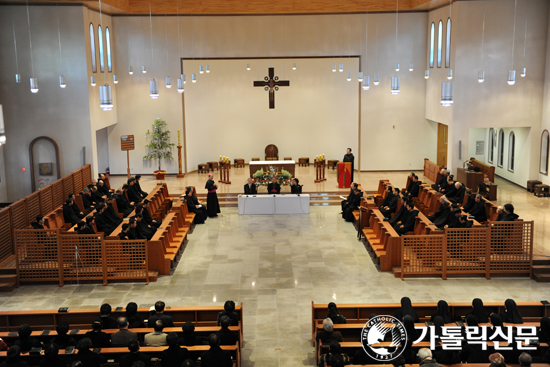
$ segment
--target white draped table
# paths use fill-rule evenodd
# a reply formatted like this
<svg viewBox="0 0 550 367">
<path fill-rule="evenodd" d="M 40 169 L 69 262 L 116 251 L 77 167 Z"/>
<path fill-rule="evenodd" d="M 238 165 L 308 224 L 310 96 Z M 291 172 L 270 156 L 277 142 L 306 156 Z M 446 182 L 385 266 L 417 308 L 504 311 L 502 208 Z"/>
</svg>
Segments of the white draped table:
<svg viewBox="0 0 550 367">
<path fill-rule="evenodd" d="M 267 215 L 290 214 L 309 214 L 310 197 L 309 194 L 302 194 L 298 195 L 294 194 L 289 194 L 275 195 L 266 194 L 262 195 L 239 195 L 238 200 L 238 212 L 240 215 L 261 214 Z"/>
</svg>

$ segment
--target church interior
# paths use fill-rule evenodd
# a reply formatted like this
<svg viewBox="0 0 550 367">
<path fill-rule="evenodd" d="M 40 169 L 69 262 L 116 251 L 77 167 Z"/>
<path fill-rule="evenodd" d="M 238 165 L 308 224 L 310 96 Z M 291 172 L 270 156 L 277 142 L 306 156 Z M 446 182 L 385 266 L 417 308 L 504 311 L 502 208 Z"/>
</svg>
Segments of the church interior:
<svg viewBox="0 0 550 367">
<path fill-rule="evenodd" d="M 235 367 L 339 366 L 340 360 L 322 360 L 330 345 L 316 336 L 323 331 L 328 304 L 334 302 L 348 323 L 333 328 L 343 335 L 339 348 L 352 359 L 343 364 L 385 364 L 378 360 L 362 360 L 361 330 L 372 314 L 393 316 L 408 296 L 419 315 L 412 329 L 427 325 L 443 299 L 457 320 L 471 310 L 473 298 L 483 299 L 486 313 L 501 313 L 505 327 L 517 323 L 506 319 L 505 300 L 514 299 L 526 325 L 538 329 L 550 315 L 550 238 L 545 231 L 550 222 L 550 3 L 545 0 L 401 0 L 313 1 L 63 0 L 0 0 L 0 361 L 10 356 L 20 325 L 29 324 L 45 350 L 60 320 L 69 322 L 76 341 L 84 340 L 103 303 L 111 305 L 114 320 L 126 313 L 128 304 L 135 301 L 144 320 L 161 300 L 176 324 L 164 331 L 181 334 L 185 322 L 192 321 L 204 344 L 188 347 L 194 363 L 210 367 L 205 357 L 209 335 L 219 330 L 219 314 L 230 299 L 240 320 L 231 327 L 239 342 L 223 346 Z M 304 214 L 250 214 L 241 208 L 257 198 L 269 196 L 271 174 L 277 175 L 281 194 L 272 201 L 294 197 L 308 201 Z M 113 211 L 115 225 L 108 231 L 79 232 L 88 214 L 95 217 L 104 207 Z M 148 199 L 152 223 L 137 211 L 126 185 L 139 176 L 139 200 Z M 142 350 L 160 367 L 164 347 L 144 345 L 144 334 L 154 331 L 151 323 L 137 331 Z M 453 359 L 434 358 L 445 366 L 474 363 L 489 367 L 489 352 L 475 358 L 461 353 Z M 112 347 L 98 351 L 108 365 L 125 367 L 122 357 L 129 349 Z M 150 236 L 125 239 L 123 232 L 139 217 L 152 231 Z M 550 367 L 549 339 L 530 353 L 536 367 Z M 75 194 L 71 204 L 85 212 L 77 222 L 66 221 L 67 194 Z M 418 366 L 417 352 L 430 338 L 404 350 L 406 365 Z M 437 217 L 446 205 L 458 216 L 438 225 Z M 388 216 L 383 207 L 391 202 L 387 187 L 401 189 Z M 410 217 L 410 231 L 391 221 L 402 212 Z M 257 187 L 257 196 L 243 196 L 249 177 Z M 520 366 L 517 354 L 503 352 L 507 365 Z M 220 213 L 199 219 L 212 205 L 214 195 Z M 484 220 L 464 208 L 480 202 Z M 32 366 L 41 362 L 24 349 L 21 358 Z M 349 210 L 346 205 L 354 198 L 350 183 L 358 183 L 357 202 Z M 99 188 L 102 203 L 86 204 Z M 291 179 L 298 178 L 301 191 L 296 195 Z M 39 215 L 45 219 L 39 230 L 33 224 Z M 449 192 L 456 189 L 461 192 L 457 202 Z M 444 191 L 449 173 L 455 180 Z M 210 173 L 217 189 L 207 186 Z M 354 165 L 346 166 L 348 149 Z M 471 227 L 460 227 L 462 216 Z M 517 219 L 500 219 L 503 212 Z"/>
</svg>

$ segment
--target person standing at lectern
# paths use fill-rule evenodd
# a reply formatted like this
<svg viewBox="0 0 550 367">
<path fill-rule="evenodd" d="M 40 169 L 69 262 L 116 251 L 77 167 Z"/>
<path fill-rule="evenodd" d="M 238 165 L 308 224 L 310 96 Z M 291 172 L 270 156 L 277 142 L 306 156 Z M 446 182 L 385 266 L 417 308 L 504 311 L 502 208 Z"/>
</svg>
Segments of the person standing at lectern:
<svg viewBox="0 0 550 367">
<path fill-rule="evenodd" d="M 268 194 L 280 194 L 280 190 L 281 190 L 280 186 L 277 181 L 277 179 L 274 175 L 272 178 L 272 182 L 268 185 Z"/>
<path fill-rule="evenodd" d="M 350 152 L 352 151 L 351 148 L 348 148 L 347 150 L 347 154 L 344 156 L 343 161 L 344 162 L 350 162 L 351 164 L 351 178 L 350 182 L 354 182 L 354 155 Z"/>
<path fill-rule="evenodd" d="M 208 191 L 207 198 L 207 209 L 209 217 L 217 217 L 220 212 L 220 208 L 216 191 L 217 191 L 217 186 L 213 179 L 213 174 L 209 173 L 207 181 L 205 187 Z"/>
<path fill-rule="evenodd" d="M 252 178 L 248 178 L 247 182 L 248 183 L 244 185 L 244 194 L 247 195 L 253 195 L 257 194 L 257 188 L 255 184 L 253 182 Z"/>
</svg>

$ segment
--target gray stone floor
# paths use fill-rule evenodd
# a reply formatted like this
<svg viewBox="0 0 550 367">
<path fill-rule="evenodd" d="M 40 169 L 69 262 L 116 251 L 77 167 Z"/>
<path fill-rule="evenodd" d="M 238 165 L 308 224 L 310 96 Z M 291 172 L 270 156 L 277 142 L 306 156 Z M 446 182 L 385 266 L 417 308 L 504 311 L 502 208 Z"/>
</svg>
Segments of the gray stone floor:
<svg viewBox="0 0 550 367">
<path fill-rule="evenodd" d="M 135 301 L 141 306 L 151 306 L 156 300 L 163 300 L 170 306 L 222 305 L 228 299 L 244 304 L 244 336 L 243 367 L 255 366 L 312 366 L 314 362 L 314 351 L 311 345 L 311 302 L 326 303 L 398 302 L 402 296 L 409 296 L 414 301 L 468 301 L 478 296 L 486 301 L 503 301 L 507 298 L 513 298 L 517 301 L 536 301 L 550 298 L 550 286 L 524 278 L 496 278 L 489 280 L 481 278 L 400 280 L 387 273 L 379 272 L 361 242 L 356 241 L 356 233 L 352 224 L 344 222 L 339 214 L 339 207 L 311 207 L 310 215 L 252 216 L 238 216 L 236 208 L 223 208 L 220 218 L 206 220 L 206 224 L 196 226 L 181 260 L 172 276 L 161 277 L 158 282 L 149 284 L 69 285 L 22 286 L 12 293 L 0 294 L 0 310 L 56 309 L 61 306 L 76 308 L 93 308 L 107 302 L 116 307 Z"/>
</svg>

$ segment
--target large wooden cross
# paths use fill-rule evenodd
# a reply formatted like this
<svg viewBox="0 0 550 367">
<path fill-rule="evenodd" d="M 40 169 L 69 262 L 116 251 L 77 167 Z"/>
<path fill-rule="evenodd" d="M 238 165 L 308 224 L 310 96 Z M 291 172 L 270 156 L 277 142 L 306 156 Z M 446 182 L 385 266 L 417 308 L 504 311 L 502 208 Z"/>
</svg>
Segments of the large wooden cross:
<svg viewBox="0 0 550 367">
<path fill-rule="evenodd" d="M 268 72 L 270 76 L 265 76 L 263 81 L 253 81 L 254 87 L 264 87 L 265 91 L 269 91 L 269 108 L 274 110 L 275 106 L 275 91 L 278 91 L 280 86 L 290 86 L 290 81 L 286 80 L 287 81 L 279 80 L 279 76 L 274 76 L 274 67 L 269 67 Z"/>
</svg>

